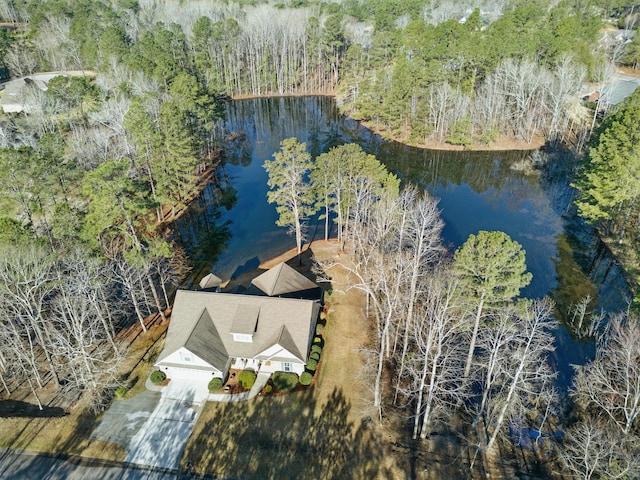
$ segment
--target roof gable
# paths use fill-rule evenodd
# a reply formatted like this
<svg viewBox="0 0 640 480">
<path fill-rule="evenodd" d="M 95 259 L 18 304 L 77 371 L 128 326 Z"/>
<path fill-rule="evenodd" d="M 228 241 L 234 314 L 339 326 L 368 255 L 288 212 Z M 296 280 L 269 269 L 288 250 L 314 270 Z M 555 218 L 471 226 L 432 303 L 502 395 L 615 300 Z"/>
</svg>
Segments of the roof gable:
<svg viewBox="0 0 640 480">
<path fill-rule="evenodd" d="M 277 337 L 267 348 L 257 354 L 256 357 L 273 357 L 277 356 L 280 357 L 283 350 L 289 354 L 288 356 L 294 357 L 304 363 L 306 362 L 306 355 L 303 355 L 293 339 L 286 326 L 283 324 Z"/>
<path fill-rule="evenodd" d="M 316 284 L 285 263 L 282 262 L 253 279 L 251 283 L 269 296 L 276 296 L 294 292 L 318 288 Z"/>
<path fill-rule="evenodd" d="M 200 310 L 199 314 L 188 316 L 173 316 L 168 330 L 163 350 L 156 361 L 161 361 L 180 349 L 184 347 L 203 360 L 219 370 L 224 370 L 229 355 L 206 307 Z"/>
<path fill-rule="evenodd" d="M 224 369 L 229 356 L 222 340 L 206 308 L 205 308 L 184 346 L 194 354 L 221 371 Z"/>
<path fill-rule="evenodd" d="M 204 289 L 215 288 L 221 286 L 222 280 L 218 277 L 212 273 L 209 273 L 200 280 L 199 284 L 200 288 Z"/>
<path fill-rule="evenodd" d="M 281 346 L 286 350 L 299 359 L 304 362 L 306 358 L 306 355 L 304 355 L 299 351 L 298 347 L 291 336 L 286 326 L 283 324 L 280 335 L 276 343 Z"/>
</svg>

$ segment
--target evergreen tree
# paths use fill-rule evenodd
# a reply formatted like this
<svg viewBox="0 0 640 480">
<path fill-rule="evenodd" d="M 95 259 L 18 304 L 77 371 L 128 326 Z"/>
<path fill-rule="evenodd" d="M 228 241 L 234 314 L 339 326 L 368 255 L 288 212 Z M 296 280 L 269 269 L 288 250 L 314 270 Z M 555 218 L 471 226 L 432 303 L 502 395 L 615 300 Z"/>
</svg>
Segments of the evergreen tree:
<svg viewBox="0 0 640 480">
<path fill-rule="evenodd" d="M 476 235 L 471 234 L 464 244 L 457 249 L 454 255 L 453 270 L 461 283 L 461 289 L 471 305 L 475 307 L 473 331 L 463 377 L 467 379 L 469 375 L 478 332 L 485 306 L 497 306 L 510 301 L 519 294 L 521 288 L 529 284 L 532 278 L 531 274 L 526 272 L 525 252 L 519 243 L 512 240 L 506 233 L 497 231 L 481 231 Z"/>
<path fill-rule="evenodd" d="M 306 150 L 306 144 L 298 142 L 297 138 L 290 138 L 282 141 L 280 151 L 273 154 L 274 160 L 268 160 L 264 162 L 264 167 L 269 176 L 268 183 L 270 190 L 267 194 L 269 203 L 275 203 L 279 217 L 276 223 L 279 226 L 287 226 L 292 228 L 295 234 L 298 259 L 301 263 L 302 243 L 304 239 L 304 221 L 307 217 L 315 212 L 313 205 L 313 198 L 310 184 L 307 180 L 307 176 L 311 169 L 312 164 L 310 155 Z"/>
<path fill-rule="evenodd" d="M 589 149 L 575 185 L 583 193 L 576 202 L 580 215 L 592 222 L 607 221 L 607 231 L 611 232 L 619 228 L 619 242 L 623 239 L 628 219 L 637 208 L 637 203 L 640 196 L 640 125 L 638 121 L 640 114 L 640 93 L 635 93 L 620 110 L 610 115 L 605 121 L 597 134 L 593 143 Z"/>
<path fill-rule="evenodd" d="M 122 160 L 112 160 L 102 164 L 93 171 L 87 173 L 83 181 L 83 192 L 89 200 L 87 215 L 83 233 L 85 238 L 95 245 L 99 244 L 103 241 L 109 242 L 115 238 L 124 237 L 126 248 L 135 248 L 140 249 L 141 241 L 141 231 L 147 226 L 144 217 L 153 205 L 148 201 L 145 185 L 129 177 L 129 162 Z"/>
</svg>

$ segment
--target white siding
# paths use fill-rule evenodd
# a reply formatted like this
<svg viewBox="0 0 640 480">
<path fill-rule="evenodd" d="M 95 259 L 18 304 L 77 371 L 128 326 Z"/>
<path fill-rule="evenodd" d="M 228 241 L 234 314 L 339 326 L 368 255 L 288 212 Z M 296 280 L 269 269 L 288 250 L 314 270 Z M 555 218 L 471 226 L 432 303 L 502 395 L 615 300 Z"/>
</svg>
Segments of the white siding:
<svg viewBox="0 0 640 480">
<path fill-rule="evenodd" d="M 207 385 L 210 380 L 217 375 L 212 371 L 193 369 L 189 369 L 174 367 L 166 367 L 160 366 L 160 370 L 166 373 L 168 379 L 183 379 L 192 381 L 201 384 Z"/>
<path fill-rule="evenodd" d="M 277 344 L 273 346 L 256 355 L 255 357 L 262 360 L 268 360 L 275 357 L 280 358 L 290 358 L 292 362 L 301 362 L 298 358 L 290 352 L 281 346 Z"/>
<path fill-rule="evenodd" d="M 263 361 L 260 368 L 260 372 L 271 373 L 278 371 L 285 371 L 281 361 Z M 305 368 L 305 364 L 299 363 L 299 361 L 291 362 L 291 370 L 299 375 L 304 372 Z"/>
<path fill-rule="evenodd" d="M 184 379 L 200 383 L 208 384 L 211 379 L 216 376 L 222 377 L 223 373 L 185 348 L 181 348 L 164 359 L 154 366 L 164 372 L 171 379 Z M 190 358 L 189 362 L 184 360 Z"/>
<path fill-rule="evenodd" d="M 196 367 L 208 367 L 214 369 L 212 365 L 202 359 L 185 348 L 183 347 L 178 350 L 165 358 L 159 363 L 164 364 L 166 363 L 171 364 L 184 364 L 185 366 Z M 187 362 L 183 359 L 187 356 L 190 356 L 191 361 Z"/>
</svg>

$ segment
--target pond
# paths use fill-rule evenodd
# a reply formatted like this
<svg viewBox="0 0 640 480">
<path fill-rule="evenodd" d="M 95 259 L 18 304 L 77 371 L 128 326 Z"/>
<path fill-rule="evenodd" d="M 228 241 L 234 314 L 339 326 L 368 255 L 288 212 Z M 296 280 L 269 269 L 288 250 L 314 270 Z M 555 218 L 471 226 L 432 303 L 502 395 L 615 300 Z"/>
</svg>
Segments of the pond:
<svg viewBox="0 0 640 480">
<path fill-rule="evenodd" d="M 593 342 L 579 339 L 569 313 L 570 307 L 587 294 L 594 298 L 592 309 L 618 310 L 626 306 L 628 290 L 619 268 L 602 247 L 592 229 L 579 220 L 572 205 L 573 194 L 566 171 L 571 169 L 571 155 L 560 150 L 545 149 L 535 152 L 444 152 L 423 150 L 384 140 L 353 120 L 340 116 L 334 100 L 328 97 L 288 97 L 235 101 L 227 105 L 225 121 L 219 126 L 224 139 L 226 160 L 215 178 L 178 224 L 177 232 L 196 268 L 196 279 L 211 271 L 226 280 L 296 246 L 294 239 L 284 228 L 277 227 L 275 206 L 266 203 L 267 177 L 262 165 L 277 151 L 283 138 L 296 137 L 306 144 L 313 157 L 334 146 L 345 143 L 358 143 L 366 151 L 373 154 L 405 182 L 416 183 L 438 199 L 445 225 L 443 236 L 448 249 L 453 252 L 471 234 L 483 230 L 502 230 L 525 247 L 528 270 L 534 275 L 531 283 L 521 294 L 531 299 L 551 295 L 558 304 L 558 318 L 556 362 L 560 375 L 558 385 L 566 386 L 571 376 L 571 364 L 582 364 L 593 355 Z M 322 222 L 311 222 L 309 233 L 310 238 L 323 238 Z M 519 166 L 531 164 L 532 159 L 542 165 L 534 171 Z"/>
</svg>

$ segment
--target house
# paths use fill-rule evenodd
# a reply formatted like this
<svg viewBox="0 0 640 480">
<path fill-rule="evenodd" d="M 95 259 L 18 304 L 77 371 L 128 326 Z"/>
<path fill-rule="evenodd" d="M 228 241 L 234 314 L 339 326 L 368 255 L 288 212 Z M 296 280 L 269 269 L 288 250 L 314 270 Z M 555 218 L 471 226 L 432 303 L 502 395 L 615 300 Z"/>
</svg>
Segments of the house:
<svg viewBox="0 0 640 480">
<path fill-rule="evenodd" d="M 24 111 L 28 113 L 29 107 L 26 103 L 27 93 L 28 88 L 36 88 L 42 91 L 46 91 L 48 87 L 48 82 L 60 74 L 37 74 L 4 83 L 4 88 L 0 97 L 0 105 L 4 113 L 20 113 Z"/>
<path fill-rule="evenodd" d="M 599 99 L 600 104 L 605 102 L 609 105 L 616 105 L 620 103 L 634 92 L 640 85 L 640 79 L 618 75 L 613 81 L 602 89 L 602 93 Z"/>
<path fill-rule="evenodd" d="M 277 371 L 294 372 L 298 374 L 304 372 L 321 306 L 319 302 L 311 300 L 216 292 L 177 290 L 164 348 L 155 364 L 155 368 L 164 371 L 169 378 L 186 378 L 199 382 L 208 382 L 214 377 L 225 377 L 230 368 L 250 368 L 258 372 L 271 373 Z"/>
</svg>

